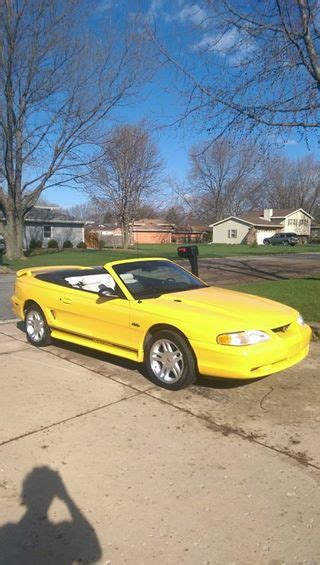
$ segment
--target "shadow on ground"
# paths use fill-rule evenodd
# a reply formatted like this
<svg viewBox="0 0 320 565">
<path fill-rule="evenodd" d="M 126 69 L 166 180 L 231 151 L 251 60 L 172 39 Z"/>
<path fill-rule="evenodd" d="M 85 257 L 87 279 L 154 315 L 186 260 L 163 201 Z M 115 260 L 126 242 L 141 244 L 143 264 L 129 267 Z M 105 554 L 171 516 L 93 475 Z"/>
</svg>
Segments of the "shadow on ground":
<svg viewBox="0 0 320 565">
<path fill-rule="evenodd" d="M 21 497 L 22 505 L 26 505 L 26 512 L 18 523 L 8 523 L 0 528 L 0 563 L 4 565 L 55 565 L 70 565 L 74 563 L 93 563 L 98 561 L 102 555 L 101 547 L 94 529 L 87 520 L 69 494 L 58 472 L 45 466 L 35 468 L 26 476 L 23 482 Z M 48 515 L 51 504 L 56 498 L 63 502 L 67 509 L 71 519 L 58 522 L 52 522 Z"/>
</svg>

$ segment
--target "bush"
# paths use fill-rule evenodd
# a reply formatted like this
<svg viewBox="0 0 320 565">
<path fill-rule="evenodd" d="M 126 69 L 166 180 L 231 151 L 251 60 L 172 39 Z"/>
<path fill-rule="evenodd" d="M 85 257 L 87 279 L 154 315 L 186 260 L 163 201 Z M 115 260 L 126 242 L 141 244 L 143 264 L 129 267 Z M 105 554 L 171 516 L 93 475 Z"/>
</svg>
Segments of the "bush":
<svg viewBox="0 0 320 565">
<path fill-rule="evenodd" d="M 106 244 L 105 240 L 104 239 L 100 239 L 98 243 L 98 244 L 99 249 L 104 249 L 104 248 Z"/>
<path fill-rule="evenodd" d="M 72 248 L 73 248 L 73 243 L 69 240 L 65 240 L 67 241 L 64 241 L 63 245 L 63 249 Z"/>
<path fill-rule="evenodd" d="M 32 238 L 29 243 L 29 249 L 31 250 L 36 249 L 40 249 L 42 246 L 42 242 L 43 241 Z"/>
<path fill-rule="evenodd" d="M 50 239 L 48 242 L 47 247 L 50 248 L 58 248 L 58 242 L 54 239 Z"/>
<path fill-rule="evenodd" d="M 76 246 L 77 248 L 82 249 L 87 249 L 87 245 L 84 241 L 80 241 Z"/>
</svg>

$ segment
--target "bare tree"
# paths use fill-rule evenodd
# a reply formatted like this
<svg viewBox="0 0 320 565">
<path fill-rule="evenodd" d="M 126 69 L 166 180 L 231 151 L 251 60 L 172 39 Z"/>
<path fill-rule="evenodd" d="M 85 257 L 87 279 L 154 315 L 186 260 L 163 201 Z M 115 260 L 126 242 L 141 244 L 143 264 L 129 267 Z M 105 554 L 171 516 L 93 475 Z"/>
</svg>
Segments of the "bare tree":
<svg viewBox="0 0 320 565">
<path fill-rule="evenodd" d="M 194 116 L 198 122 L 201 116 L 205 123 L 205 127 L 216 139 L 230 129 L 239 131 L 243 134 L 254 130 L 258 133 L 269 129 L 281 131 L 286 136 L 291 131 L 305 135 L 318 131 L 320 124 L 320 5 L 318 0 L 253 0 L 249 2 L 242 0 L 199 0 L 193 7 L 193 12 L 182 9 L 178 14 L 171 13 L 166 19 L 185 29 L 173 30 L 174 36 L 185 37 L 176 54 L 172 49 L 172 40 L 169 48 L 149 26 L 149 34 L 167 62 L 171 62 L 184 78 L 181 89 L 186 97 L 186 105 L 181 119 Z"/>
<path fill-rule="evenodd" d="M 0 204 L 5 216 L 5 233 L 8 257 L 13 258 L 22 255 L 23 239 L 23 218 L 47 187 L 63 186 L 84 175 L 91 159 L 89 150 L 93 141 L 97 126 L 133 89 L 146 66 L 141 41 L 133 21 L 130 28 L 115 32 L 115 28 L 108 15 L 103 21 L 103 12 L 95 12 L 99 3 L 85 0 L 75 0 L 68 2 L 55 2 L 51 0 L 1 0 L 0 35 Z"/>
<path fill-rule="evenodd" d="M 240 146 L 225 138 L 220 138 L 207 148 L 205 144 L 201 144 L 193 148 L 190 153 L 191 165 L 191 172 L 190 179 L 193 198 L 189 198 L 190 205 L 198 215 L 205 221 L 217 221 L 229 215 L 236 215 L 252 207 L 257 203 L 262 185 L 261 172 L 261 163 L 262 159 L 254 145 L 245 142 Z"/>
<path fill-rule="evenodd" d="M 284 157 L 278 157 L 270 158 L 265 167 L 264 176 L 265 198 L 271 207 L 278 208 L 302 208 L 312 215 L 316 208 L 320 203 L 320 164 L 312 154 L 294 161 Z"/>
<path fill-rule="evenodd" d="M 83 203 L 77 204 L 66 209 L 67 213 L 76 218 L 86 221 L 93 221 L 101 224 L 104 222 L 104 218 L 107 210 L 102 209 L 97 203 L 92 200 L 90 200 Z"/>
<path fill-rule="evenodd" d="M 127 125 L 121 125 L 114 129 L 102 148 L 102 154 L 100 160 L 92 167 L 89 179 L 85 181 L 84 189 L 97 203 L 112 210 L 121 227 L 123 240 L 123 248 L 128 248 L 130 236 L 130 229 L 137 216 L 139 208 L 159 186 L 161 166 L 158 149 L 151 140 L 148 132 L 143 126 Z"/>
</svg>

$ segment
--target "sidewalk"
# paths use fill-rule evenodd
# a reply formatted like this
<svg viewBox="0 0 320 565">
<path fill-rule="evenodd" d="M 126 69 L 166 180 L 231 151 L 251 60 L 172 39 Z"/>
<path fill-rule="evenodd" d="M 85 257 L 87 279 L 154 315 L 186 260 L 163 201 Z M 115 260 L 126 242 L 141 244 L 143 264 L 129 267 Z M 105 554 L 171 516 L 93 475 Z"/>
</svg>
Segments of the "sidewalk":
<svg viewBox="0 0 320 565">
<path fill-rule="evenodd" d="M 153 386 L 140 375 L 137 366 L 79 348 L 56 344 L 44 349 L 37 349 L 26 344 L 24 334 L 13 324 L 1 324 L 0 329 L 1 394 L 0 427 L 0 564 L 4 563 L 2 555 L 4 532 L 16 532 L 6 540 L 29 539 L 29 545 L 23 549 L 14 543 L 22 563 L 41 563 L 39 557 L 42 546 L 54 557 L 52 563 L 77 562 L 81 561 L 117 564 L 230 564 L 319 563 L 320 559 L 319 523 L 320 519 L 320 459 L 318 445 L 320 422 L 318 402 L 320 387 L 316 361 L 320 348 L 319 341 L 312 344 L 312 354 L 301 366 L 242 387 L 227 388 L 210 381 L 177 393 L 170 393 Z M 26 487 L 41 476 L 46 476 L 46 493 L 50 492 L 48 522 L 39 479 L 32 497 Z M 27 508 L 20 503 L 21 485 L 28 475 L 24 490 Z M 35 525 L 38 533 L 34 539 L 27 530 Z M 7 521 L 15 525 L 1 529 Z M 82 541 L 88 535 L 85 550 Z"/>
</svg>

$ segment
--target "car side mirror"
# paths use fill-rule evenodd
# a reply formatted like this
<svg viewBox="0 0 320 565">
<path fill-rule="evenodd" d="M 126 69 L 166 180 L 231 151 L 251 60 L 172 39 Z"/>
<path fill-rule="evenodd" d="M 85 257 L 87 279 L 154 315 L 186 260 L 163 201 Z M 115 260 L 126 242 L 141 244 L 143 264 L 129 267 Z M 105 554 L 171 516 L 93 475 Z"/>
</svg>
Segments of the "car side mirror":
<svg viewBox="0 0 320 565">
<path fill-rule="evenodd" d="M 107 286 L 103 284 L 102 283 L 99 287 L 98 295 L 101 297 L 118 297 L 118 295 L 113 288 Z"/>
</svg>

